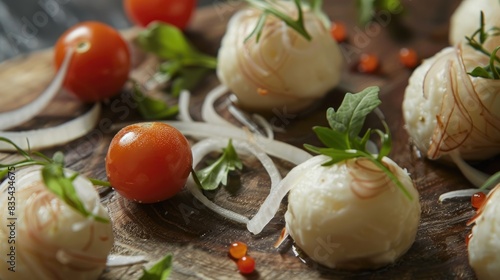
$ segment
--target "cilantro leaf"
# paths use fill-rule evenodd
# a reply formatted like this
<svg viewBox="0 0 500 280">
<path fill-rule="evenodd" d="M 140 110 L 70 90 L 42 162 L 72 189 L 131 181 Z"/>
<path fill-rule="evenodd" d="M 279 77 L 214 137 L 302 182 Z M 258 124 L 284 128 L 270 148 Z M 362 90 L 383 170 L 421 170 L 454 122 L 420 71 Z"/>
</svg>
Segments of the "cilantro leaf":
<svg viewBox="0 0 500 280">
<path fill-rule="evenodd" d="M 169 253 L 169 255 L 167 255 L 150 268 L 149 270 L 143 269 L 143 275 L 138 279 L 141 280 L 164 280 L 168 279 L 169 275 L 171 274 L 172 266 L 172 257 Z"/>
<path fill-rule="evenodd" d="M 240 170 L 242 169 L 242 163 L 239 158 L 232 144 L 232 140 L 230 139 L 226 148 L 223 149 L 223 152 L 220 158 L 212 164 L 208 166 L 203 169 L 196 172 L 197 177 L 201 188 L 205 190 L 213 190 L 217 189 L 220 184 L 227 186 L 227 181 L 228 173 L 237 169 Z"/>
<path fill-rule="evenodd" d="M 315 127 L 313 129 L 319 139 L 327 148 L 321 148 L 306 144 L 304 147 L 311 152 L 318 154 L 322 154 L 330 157 L 330 161 L 323 164 L 325 166 L 332 165 L 350 159 L 360 157 L 367 158 L 384 172 L 401 190 L 409 199 L 413 199 L 411 195 L 408 191 L 395 175 L 383 164 L 382 158 L 390 153 L 392 144 L 390 132 L 386 123 L 381 119 L 385 129 L 385 132 L 378 129 L 369 129 L 364 133 L 362 137 L 359 136 L 367 116 L 382 103 L 378 97 L 379 87 L 369 87 L 356 94 L 348 93 L 345 96 L 343 101 L 337 111 L 331 107 L 327 111 L 327 118 L 330 128 L 322 127 Z M 378 155 L 374 155 L 369 152 L 366 145 L 373 134 L 378 135 L 380 139 L 381 147 Z"/>
</svg>

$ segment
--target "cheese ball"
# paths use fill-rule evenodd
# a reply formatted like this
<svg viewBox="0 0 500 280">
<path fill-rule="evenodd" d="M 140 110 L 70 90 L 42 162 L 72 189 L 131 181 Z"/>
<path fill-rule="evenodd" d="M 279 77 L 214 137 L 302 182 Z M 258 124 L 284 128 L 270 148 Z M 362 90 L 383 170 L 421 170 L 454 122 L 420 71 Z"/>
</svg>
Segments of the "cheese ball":
<svg viewBox="0 0 500 280">
<path fill-rule="evenodd" d="M 497 186 L 489 195 L 485 203 L 480 210 L 481 214 L 476 218 L 474 227 L 472 229 L 472 237 L 469 241 L 468 247 L 469 261 L 479 280 L 499 279 L 500 271 L 500 193 L 499 189 L 500 185 Z"/>
<path fill-rule="evenodd" d="M 310 167 L 294 182 L 288 198 L 288 210 L 285 215 L 287 229 L 297 246 L 314 261 L 330 268 L 351 270 L 364 269 L 374 269 L 393 263 L 411 247 L 416 237 L 421 211 L 418 194 L 408 174 L 389 158 L 384 158 L 383 162 L 399 179 L 411 195 L 412 199 L 408 198 L 386 174 L 369 160 L 365 158 L 350 159 L 330 166 L 324 166 L 309 163 L 315 158 L 302 163 Z M 318 157 L 324 157 L 324 163 L 330 159 L 320 154 Z"/>
</svg>

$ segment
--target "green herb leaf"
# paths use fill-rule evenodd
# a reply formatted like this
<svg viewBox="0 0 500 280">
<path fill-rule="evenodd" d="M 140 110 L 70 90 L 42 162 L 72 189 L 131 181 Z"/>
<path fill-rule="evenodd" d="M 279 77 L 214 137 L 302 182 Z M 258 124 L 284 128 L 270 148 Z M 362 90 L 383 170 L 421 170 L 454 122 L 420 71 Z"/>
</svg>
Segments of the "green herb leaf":
<svg viewBox="0 0 500 280">
<path fill-rule="evenodd" d="M 232 144 L 232 140 L 230 139 L 220 158 L 212 164 L 203 169 L 196 172 L 196 175 L 200 183 L 200 187 L 205 190 L 214 190 L 218 188 L 220 184 L 227 186 L 227 179 L 229 172 L 242 169 L 242 163 L 239 158 Z"/>
<path fill-rule="evenodd" d="M 364 25 L 368 23 L 372 20 L 374 15 L 379 11 L 383 10 L 392 13 L 397 13 L 401 10 L 402 5 L 400 0 L 356 0 L 356 4 L 358 11 L 358 19 L 360 23 Z"/>
<path fill-rule="evenodd" d="M 497 172 L 487 179 L 485 183 L 480 187 L 481 190 L 490 189 L 500 183 L 500 171 L 498 172 Z"/>
<path fill-rule="evenodd" d="M 486 69 L 482 67 L 478 66 L 479 67 L 474 68 L 471 72 L 467 73 L 473 77 L 479 77 L 488 79 L 492 79 L 493 77 L 491 73 Z"/>
<path fill-rule="evenodd" d="M 143 269 L 143 274 L 139 280 L 164 280 L 168 279 L 168 278 L 171 273 L 172 267 L 172 257 L 171 255 L 167 255 L 159 261 L 154 265 L 149 270 Z"/>
<path fill-rule="evenodd" d="M 103 217 L 97 216 L 88 211 L 80 199 L 74 187 L 73 182 L 79 174 L 75 172 L 72 176 L 67 177 L 64 172 L 64 156 L 62 152 L 55 152 L 52 159 L 38 152 L 33 153 L 41 159 L 35 159 L 30 152 L 25 151 L 9 139 L 0 136 L 0 141 L 8 143 L 15 147 L 19 154 L 24 157 L 24 159 L 10 164 L 0 164 L 0 174 L 7 174 L 6 170 L 7 170 L 11 167 L 20 167 L 34 165 L 44 166 L 41 171 L 43 181 L 46 187 L 68 205 L 86 217 L 91 217 L 100 222 L 109 223 L 109 220 Z M 109 186 L 109 183 L 92 179 L 97 182 L 107 183 Z"/>
<path fill-rule="evenodd" d="M 401 190 L 409 199 L 413 199 L 411 195 L 408 191 L 395 175 L 382 163 L 382 158 L 390 153 L 392 144 L 390 132 L 386 123 L 382 120 L 386 132 L 376 129 L 368 129 L 361 138 L 359 135 L 368 114 L 382 103 L 378 97 L 379 87 L 369 87 L 356 94 L 347 93 L 343 101 L 337 111 L 332 108 L 327 109 L 327 119 L 331 129 L 323 127 L 317 127 L 313 128 L 319 139 L 327 148 L 321 148 L 306 144 L 304 147 L 311 152 L 328 156 L 332 159 L 323 165 L 332 165 L 350 159 L 360 157 L 367 158 L 382 170 Z M 381 148 L 378 155 L 371 154 L 367 149 L 366 145 L 372 133 L 378 135 L 381 143 Z"/>
<path fill-rule="evenodd" d="M 351 148 L 352 140 L 357 138 L 365 121 L 366 116 L 382 103 L 378 98 L 379 87 L 369 87 L 357 94 L 347 93 L 337 113 L 332 107 L 327 110 L 327 119 L 332 130 L 344 133 L 344 140 L 347 147 Z"/>
<path fill-rule="evenodd" d="M 217 62 L 216 58 L 204 54 L 196 50 L 188 41 L 184 36 L 181 30 L 172 25 L 154 22 L 138 35 L 137 42 L 142 49 L 152 53 L 163 59 L 175 61 L 184 67 L 187 66 L 199 66 L 214 69 L 216 68 Z"/>
<path fill-rule="evenodd" d="M 310 41 L 312 38 L 305 28 L 301 0 L 294 0 L 294 3 L 297 9 L 298 13 L 298 18 L 294 19 L 285 13 L 278 9 L 272 4 L 264 0 L 246 0 L 247 3 L 256 8 L 261 10 L 263 13 L 260 17 L 256 26 L 250 34 L 245 40 L 247 40 L 251 37 L 255 35 L 256 37 L 256 41 L 258 42 L 260 38 L 265 22 L 267 15 L 272 15 L 276 17 L 286 23 L 289 27 L 293 29 L 300 34 L 306 39 Z M 319 3 L 315 3 L 319 0 L 310 0 L 311 5 L 312 9 L 318 10 Z"/>
<path fill-rule="evenodd" d="M 500 69 L 494 63 L 500 63 L 500 58 L 498 58 L 496 54 L 499 50 L 500 46 L 494 49 L 494 51 L 490 53 L 484 46 L 484 44 L 490 36 L 499 36 L 499 27 L 493 27 L 487 31 L 485 27 L 485 21 L 484 14 L 481 10 L 480 15 L 480 25 L 478 29 L 469 37 L 466 36 L 465 38 L 469 46 L 482 53 L 490 58 L 488 66 L 477 66 L 470 72 L 468 74 L 474 77 L 477 77 L 489 79 L 500 79 Z"/>
<path fill-rule="evenodd" d="M 156 119 L 166 119 L 174 117 L 178 114 L 179 110 L 178 105 L 170 106 L 161 100 L 155 99 L 145 95 L 139 87 L 139 85 L 135 83 L 133 87 L 133 98 L 138 106 L 138 110 L 142 117 L 149 120 Z"/>
</svg>

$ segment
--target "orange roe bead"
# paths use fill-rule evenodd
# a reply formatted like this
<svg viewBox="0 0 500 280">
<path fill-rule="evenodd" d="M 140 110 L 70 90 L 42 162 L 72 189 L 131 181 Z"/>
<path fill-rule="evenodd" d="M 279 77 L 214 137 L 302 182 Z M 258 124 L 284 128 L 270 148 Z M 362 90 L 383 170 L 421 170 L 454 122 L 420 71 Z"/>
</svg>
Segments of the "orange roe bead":
<svg viewBox="0 0 500 280">
<path fill-rule="evenodd" d="M 255 261 L 252 257 L 248 256 L 245 256 L 240 259 L 239 259 L 237 263 L 238 269 L 242 274 L 248 274 L 252 273 L 255 269 Z"/>
<path fill-rule="evenodd" d="M 364 73 L 373 73 L 378 69 L 379 65 L 379 61 L 377 56 L 372 54 L 367 54 L 365 53 L 360 56 L 360 58 L 358 66 L 358 71 Z"/>
<path fill-rule="evenodd" d="M 247 251 L 247 246 L 245 243 L 239 242 L 236 242 L 232 243 L 229 249 L 229 252 L 230 256 L 236 259 L 240 259 L 246 255 Z"/>
<path fill-rule="evenodd" d="M 479 209 L 483 204 L 485 202 L 486 196 L 483 192 L 480 192 L 473 194 L 471 198 L 471 204 L 475 209 Z"/>
<path fill-rule="evenodd" d="M 333 39 L 340 43 L 345 41 L 347 37 L 346 29 L 345 25 L 341 22 L 332 22 L 331 25 L 330 32 Z"/>
<path fill-rule="evenodd" d="M 418 56 L 415 50 L 414 50 L 410 48 L 401 48 L 399 52 L 399 59 L 402 64 L 406 67 L 411 69 L 416 67 L 418 63 Z"/>
<path fill-rule="evenodd" d="M 466 236 L 466 240 L 464 241 L 466 241 L 466 245 L 468 246 L 471 238 L 472 238 L 473 235 L 472 232 L 470 233 Z"/>
</svg>

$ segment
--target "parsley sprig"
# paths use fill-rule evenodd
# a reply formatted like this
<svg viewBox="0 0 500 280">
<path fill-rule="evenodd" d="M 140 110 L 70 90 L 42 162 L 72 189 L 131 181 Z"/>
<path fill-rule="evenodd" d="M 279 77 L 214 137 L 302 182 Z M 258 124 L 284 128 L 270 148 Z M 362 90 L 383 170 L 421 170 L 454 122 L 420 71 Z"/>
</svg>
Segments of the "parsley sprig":
<svg viewBox="0 0 500 280">
<path fill-rule="evenodd" d="M 305 148 L 314 153 L 330 156 L 331 160 L 322 165 L 329 166 L 345 160 L 360 157 L 367 158 L 384 172 L 400 189 L 411 200 L 412 196 L 401 182 L 382 162 L 383 157 L 388 156 L 392 147 L 392 142 L 389 129 L 385 121 L 381 120 L 384 127 L 385 131 L 377 129 L 368 129 L 362 137 L 359 136 L 365 121 L 367 115 L 380 105 L 381 101 L 378 97 L 379 87 L 369 87 L 356 94 L 348 93 L 346 94 L 342 103 L 336 112 L 332 107 L 327 110 L 327 119 L 330 127 L 314 127 L 313 129 L 319 139 L 327 148 L 321 148 L 306 144 Z M 366 147 L 370 137 L 375 134 L 379 136 L 381 144 L 379 153 L 375 155 L 369 152 Z"/>
<path fill-rule="evenodd" d="M 500 59 L 496 55 L 500 47 L 498 46 L 490 53 L 484 46 L 484 44 L 490 36 L 496 36 L 500 35 L 500 28 L 496 27 L 493 27 L 487 30 L 486 31 L 485 23 L 484 14 L 481 10 L 480 17 L 480 26 L 470 37 L 466 36 L 465 38 L 467 42 L 471 47 L 489 57 L 489 64 L 485 66 L 478 66 L 472 70 L 469 74 L 474 77 L 480 77 L 488 79 L 500 79 L 500 69 L 495 63 L 500 63 Z"/>
<path fill-rule="evenodd" d="M 6 164 L 0 163 L 0 178 L 2 178 L 9 172 L 10 168 L 15 167 L 15 168 L 38 165 L 42 166 L 41 173 L 45 186 L 68 205 L 85 217 L 94 219 L 99 222 L 109 223 L 109 219 L 95 215 L 86 209 L 85 206 L 80 199 L 72 182 L 78 177 L 79 174 L 75 172 L 71 176 L 67 176 L 64 170 L 64 156 L 62 152 L 57 152 L 50 158 L 39 152 L 35 152 L 25 151 L 9 139 L 0 136 L 0 141 L 5 142 L 13 146 L 24 159 L 18 161 L 13 163 Z M 95 185 L 110 186 L 109 182 L 106 182 L 94 179 L 88 179 Z"/>
<path fill-rule="evenodd" d="M 252 32 L 248 35 L 245 41 L 249 40 L 251 37 L 255 36 L 257 42 L 260 40 L 267 17 L 267 16 L 271 15 L 276 17 L 284 22 L 293 29 L 309 41 L 313 38 L 311 36 L 308 32 L 305 27 L 304 20 L 302 2 L 301 0 L 293 0 L 295 5 L 297 9 L 298 14 L 297 19 L 295 19 L 278 9 L 271 3 L 274 1 L 264 0 L 246 0 L 247 3 L 256 8 L 261 10 L 262 12 L 255 27 Z M 322 8 L 322 0 L 307 0 L 308 4 L 312 11 L 322 17 L 321 6 Z"/>
<path fill-rule="evenodd" d="M 195 180 L 200 187 L 205 190 L 214 190 L 218 188 L 220 184 L 226 186 L 229 172 L 242 169 L 242 163 L 237 154 L 232 144 L 232 140 L 230 139 L 226 148 L 223 149 L 223 153 L 215 162 L 208 166 L 196 172 Z"/>
</svg>

